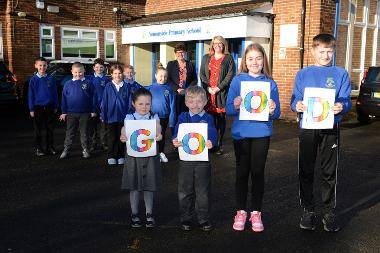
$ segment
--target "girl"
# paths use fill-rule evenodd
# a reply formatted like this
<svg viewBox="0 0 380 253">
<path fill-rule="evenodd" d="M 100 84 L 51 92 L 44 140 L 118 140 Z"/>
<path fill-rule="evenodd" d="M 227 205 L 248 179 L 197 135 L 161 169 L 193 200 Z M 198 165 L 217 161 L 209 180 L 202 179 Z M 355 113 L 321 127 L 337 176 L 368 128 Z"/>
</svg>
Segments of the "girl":
<svg viewBox="0 0 380 253">
<path fill-rule="evenodd" d="M 159 147 L 160 161 L 165 163 L 169 161 L 164 153 L 165 141 L 165 136 L 168 123 L 170 128 L 174 128 L 176 119 L 176 109 L 175 98 L 174 93 L 172 89 L 167 83 L 167 70 L 163 67 L 161 63 L 158 63 L 156 67 L 155 76 L 157 83 L 154 83 L 147 88 L 151 92 L 153 97 L 152 102 L 152 112 L 158 115 L 160 119 L 160 123 L 162 128 L 162 133 L 163 139 L 158 143 Z"/>
<path fill-rule="evenodd" d="M 237 213 L 234 220 L 233 229 L 239 231 L 244 230 L 247 216 L 246 210 L 246 206 L 248 187 L 248 180 L 251 173 L 251 191 L 251 207 L 250 220 L 252 223 L 252 230 L 255 232 L 262 232 L 264 228 L 261 218 L 261 208 L 264 189 L 264 171 L 270 140 L 272 133 L 272 120 L 280 117 L 280 106 L 277 85 L 271 77 L 271 73 L 266 54 L 263 48 L 260 44 L 255 43 L 249 45 L 246 49 L 241 64 L 238 75 L 232 81 L 227 98 L 226 110 L 228 115 L 234 116 L 234 122 L 231 130 L 233 139 L 236 159 L 236 191 Z M 239 110 L 242 99 L 240 95 L 241 81 L 262 81 L 270 83 L 271 97 L 268 104 L 269 108 L 269 121 L 260 121 L 246 120 L 248 121 L 239 120 Z"/>
<path fill-rule="evenodd" d="M 130 203 L 132 212 L 131 219 L 131 226 L 135 228 L 137 227 L 141 227 L 141 221 L 138 214 L 139 198 L 139 192 L 143 191 L 146 211 L 146 227 L 151 228 L 155 226 L 155 221 L 152 215 L 153 203 L 153 196 L 159 185 L 160 181 L 160 164 L 157 156 L 145 157 L 132 157 L 126 154 L 126 166 L 124 166 L 122 180 L 122 184 L 121 188 L 130 190 Z M 132 101 L 135 111 L 133 114 L 127 114 L 125 118 L 127 120 L 156 120 L 157 124 L 156 135 L 156 141 L 160 141 L 162 139 L 160 122 L 158 115 L 151 112 L 152 95 L 148 90 L 141 88 L 134 93 Z M 120 140 L 125 143 L 127 141 L 124 126 L 121 131 Z"/>
<path fill-rule="evenodd" d="M 123 84 L 123 66 L 120 64 L 114 64 L 110 69 L 112 80 L 111 82 L 107 83 L 105 87 L 101 104 L 101 109 L 100 118 L 106 125 L 106 131 L 108 151 L 108 159 L 107 161 L 109 165 L 124 164 L 125 145 L 119 141 L 121 128 L 122 128 L 125 116 L 128 112 L 129 106 L 128 107 L 130 93 L 128 87 Z"/>
</svg>

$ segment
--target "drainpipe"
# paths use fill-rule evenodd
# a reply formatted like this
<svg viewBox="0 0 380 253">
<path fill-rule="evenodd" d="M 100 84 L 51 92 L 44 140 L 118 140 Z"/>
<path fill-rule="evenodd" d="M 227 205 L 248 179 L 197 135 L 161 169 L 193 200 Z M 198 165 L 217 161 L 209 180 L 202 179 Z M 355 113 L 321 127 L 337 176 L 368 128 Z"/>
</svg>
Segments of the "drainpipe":
<svg viewBox="0 0 380 253">
<path fill-rule="evenodd" d="M 337 44 L 338 36 L 338 26 L 339 22 L 340 6 L 340 1 L 338 0 L 336 0 L 336 10 L 335 15 L 334 32 L 334 37 L 336 41 Z M 334 52 L 333 63 L 334 67 L 336 64 L 336 52 Z"/>
<path fill-rule="evenodd" d="M 304 61 L 304 53 L 305 29 L 306 5 L 306 0 L 302 0 L 302 4 L 301 21 L 301 27 L 300 44 L 300 69 L 304 68 L 303 67 Z"/>
</svg>

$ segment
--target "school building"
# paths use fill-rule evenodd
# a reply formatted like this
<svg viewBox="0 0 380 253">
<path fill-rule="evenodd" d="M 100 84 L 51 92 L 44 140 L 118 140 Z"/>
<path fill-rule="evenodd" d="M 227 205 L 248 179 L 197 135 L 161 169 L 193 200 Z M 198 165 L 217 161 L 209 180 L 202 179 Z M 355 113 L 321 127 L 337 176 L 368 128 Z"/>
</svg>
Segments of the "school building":
<svg viewBox="0 0 380 253">
<path fill-rule="evenodd" d="M 180 41 L 186 42 L 188 49 L 188 57 L 199 69 L 202 56 L 208 52 L 211 38 L 216 35 L 221 35 L 228 40 L 230 52 L 235 60 L 236 67 L 239 66 L 244 49 L 251 42 L 260 42 L 267 51 L 273 66 L 273 76 L 279 87 L 283 118 L 295 119 L 295 114 L 290 111 L 289 104 L 295 75 L 300 68 L 313 64 L 313 59 L 310 52 L 312 37 L 321 32 L 332 33 L 337 37 L 338 44 L 334 61 L 336 65 L 344 67 L 350 74 L 353 94 L 357 93 L 365 70 L 371 65 L 380 65 L 380 43 L 379 26 L 380 0 L 250 0 L 211 0 L 207 1 L 189 0 L 176 1 L 160 0 L 80 1 L 18 0 L 7 0 L 0 3 L 0 60 L 4 61 L 18 77 L 20 84 L 33 70 L 33 58 L 43 56 L 51 60 L 75 60 L 88 61 L 100 57 L 111 63 L 117 61 L 134 65 L 137 73 L 136 80 L 146 86 L 154 80 L 154 66 L 158 61 L 164 64 L 174 59 L 173 46 Z"/>
</svg>

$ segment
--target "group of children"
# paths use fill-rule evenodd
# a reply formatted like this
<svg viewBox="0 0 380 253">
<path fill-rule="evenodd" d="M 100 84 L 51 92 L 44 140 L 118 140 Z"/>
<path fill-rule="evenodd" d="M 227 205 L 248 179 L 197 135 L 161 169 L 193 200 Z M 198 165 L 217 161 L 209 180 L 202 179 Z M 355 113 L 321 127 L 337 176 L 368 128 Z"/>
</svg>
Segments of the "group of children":
<svg viewBox="0 0 380 253">
<path fill-rule="evenodd" d="M 164 153 L 166 126 L 173 128 L 172 139 L 174 147 L 179 147 L 183 144 L 177 138 L 178 128 L 181 123 L 208 123 L 208 139 L 205 146 L 210 149 L 217 144 L 217 136 L 213 118 L 204 109 L 207 103 L 206 91 L 201 86 L 191 86 L 185 90 L 185 103 L 189 111 L 183 112 L 176 118 L 174 93 L 166 83 L 168 73 L 161 65 L 157 67 L 155 75 L 157 83 L 145 88 L 133 81 L 134 71 L 132 66 L 113 65 L 110 70 L 112 81 L 107 80 L 102 71 L 103 61 L 96 61 L 94 67 L 95 72 L 93 81 L 85 79 L 83 66 L 79 63 L 74 63 L 72 69 L 73 79 L 65 84 L 62 96 L 62 114 L 59 119 L 67 121 L 66 137 L 61 158 L 67 158 L 76 129 L 80 128 L 83 157 L 90 157 L 87 132 L 89 118 L 94 118 L 100 113 L 100 120 L 107 128 L 108 164 L 124 164 L 122 188 L 130 190 L 131 220 L 132 227 L 141 227 L 142 223 L 139 213 L 139 192 L 143 192 L 146 211 L 145 223 L 146 227 L 154 227 L 153 204 L 154 192 L 160 187 L 160 160 L 167 163 L 167 158 Z M 280 117 L 280 105 L 279 94 L 276 82 L 272 79 L 270 67 L 265 51 L 261 45 L 254 43 L 246 47 L 238 74 L 231 82 L 226 103 L 226 114 L 233 116 L 232 135 L 236 160 L 236 213 L 232 227 L 237 231 L 244 231 L 248 216 L 253 232 L 260 232 L 264 230 L 261 214 L 264 191 L 264 171 L 272 133 L 272 121 Z M 301 70 L 297 74 L 291 102 L 291 109 L 301 114 L 308 108 L 302 103 L 305 87 L 314 87 L 335 89 L 336 93 L 335 103 L 331 109 L 335 115 L 334 129 L 301 129 L 299 135 L 299 165 L 300 203 L 303 208 L 300 224 L 301 229 L 314 230 L 316 226 L 315 204 L 313 194 L 314 168 L 319 154 L 322 173 L 322 196 L 324 211 L 323 219 L 324 231 L 335 232 L 339 230 L 335 209 L 336 203 L 337 164 L 339 145 L 339 122 L 343 114 L 351 109 L 349 75 L 344 69 L 330 65 L 335 48 L 335 38 L 328 34 L 319 34 L 313 38 L 312 53 L 315 59 L 315 65 Z M 209 200 L 211 177 L 211 162 L 189 161 L 180 161 L 178 172 L 178 194 L 181 224 L 182 229 L 186 231 L 191 230 L 195 217 L 202 230 L 208 231 L 213 228 L 210 218 Z M 44 123 L 48 131 L 46 151 L 55 154 L 53 143 L 51 123 L 58 106 L 55 80 L 45 74 L 47 61 L 40 57 L 35 63 L 38 73 L 32 78 L 29 88 L 29 101 L 30 115 L 34 117 L 36 138 L 36 155 L 44 155 L 41 145 L 41 127 Z M 157 131 L 158 155 L 150 157 L 133 157 L 124 153 L 126 139 L 124 119 L 131 120 L 156 120 Z M 240 94 L 241 84 L 247 81 L 262 81 L 270 83 L 269 121 L 239 120 L 239 112 L 242 101 Z M 250 212 L 247 212 L 248 181 L 251 177 L 251 197 Z"/>
</svg>

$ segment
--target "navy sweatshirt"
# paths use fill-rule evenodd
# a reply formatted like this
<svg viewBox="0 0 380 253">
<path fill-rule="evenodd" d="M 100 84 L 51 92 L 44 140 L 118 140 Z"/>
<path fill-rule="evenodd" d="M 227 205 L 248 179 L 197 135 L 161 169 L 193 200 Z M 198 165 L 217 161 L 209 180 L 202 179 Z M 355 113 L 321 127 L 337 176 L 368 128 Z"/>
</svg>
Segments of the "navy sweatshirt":
<svg viewBox="0 0 380 253">
<path fill-rule="evenodd" d="M 94 76 L 90 79 L 92 82 L 94 86 L 97 98 L 97 106 L 100 111 L 100 106 L 102 101 L 103 95 L 104 90 L 107 83 L 111 81 L 112 80 L 108 77 L 104 75 L 102 76 L 98 76 L 94 74 Z"/>
<path fill-rule="evenodd" d="M 58 99 L 56 81 L 53 76 L 47 75 L 42 77 L 36 74 L 30 80 L 28 90 L 28 101 L 29 111 L 34 112 L 34 106 L 53 106 L 56 110 L 58 107 Z"/>
<path fill-rule="evenodd" d="M 124 78 L 123 82 L 128 88 L 128 89 L 130 93 L 129 106 L 128 104 L 129 112 L 127 113 L 131 114 L 135 111 L 133 106 L 132 105 L 133 94 L 136 93 L 134 92 L 140 88 L 144 88 L 144 86 L 140 85 L 137 81 L 129 82 L 125 79 Z"/>
<path fill-rule="evenodd" d="M 94 87 L 91 81 L 86 79 L 80 80 L 70 80 L 66 82 L 63 89 L 62 96 L 61 108 L 63 114 L 70 113 L 96 113 L 97 109 L 96 108 L 97 100 Z"/>
<path fill-rule="evenodd" d="M 101 106 L 100 119 L 107 123 L 119 122 L 123 122 L 126 116 L 130 110 L 129 106 L 130 96 L 130 92 L 128 86 L 123 83 L 118 92 L 114 84 L 111 80 L 106 86 L 104 92 Z"/>
</svg>

